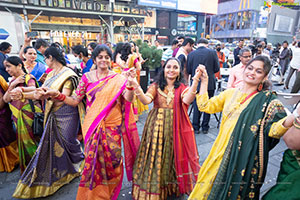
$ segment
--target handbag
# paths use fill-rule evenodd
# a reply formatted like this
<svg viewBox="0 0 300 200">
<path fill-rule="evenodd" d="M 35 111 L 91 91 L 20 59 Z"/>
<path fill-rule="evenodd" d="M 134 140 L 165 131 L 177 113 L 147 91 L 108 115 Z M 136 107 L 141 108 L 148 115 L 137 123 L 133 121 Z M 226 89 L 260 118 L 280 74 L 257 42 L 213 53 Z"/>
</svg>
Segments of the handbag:
<svg viewBox="0 0 300 200">
<path fill-rule="evenodd" d="M 34 114 L 34 118 L 32 126 L 33 132 L 34 135 L 36 136 L 40 136 L 40 137 L 42 136 L 44 127 L 43 128 L 44 120 L 44 113 L 36 113 L 35 110 L 33 101 L 30 99 L 28 99 L 31 109 Z M 27 84 L 28 79 L 27 81 L 26 76 L 29 74 L 26 74 L 24 75 L 25 79 L 24 85 L 27 87 L 28 83 Z M 35 81 L 36 82 L 36 86 L 38 87 L 38 83 Z"/>
<path fill-rule="evenodd" d="M 34 135 L 37 136 L 42 136 L 43 133 L 44 113 L 36 113 L 35 111 L 34 104 L 32 100 L 28 100 L 33 113 L 34 113 L 34 118 L 32 126 L 33 132 Z"/>
</svg>

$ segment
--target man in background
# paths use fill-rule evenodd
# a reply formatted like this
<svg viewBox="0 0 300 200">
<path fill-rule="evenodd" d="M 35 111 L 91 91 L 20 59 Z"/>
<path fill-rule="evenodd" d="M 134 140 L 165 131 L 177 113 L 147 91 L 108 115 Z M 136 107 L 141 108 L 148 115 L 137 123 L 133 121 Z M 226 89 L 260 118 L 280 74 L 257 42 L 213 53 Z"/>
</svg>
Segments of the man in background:
<svg viewBox="0 0 300 200">
<path fill-rule="evenodd" d="M 181 70 L 182 70 L 186 81 L 188 81 L 188 75 L 186 67 L 187 61 L 187 57 L 188 55 L 193 49 L 195 41 L 191 38 L 185 38 L 184 42 L 183 42 L 181 47 L 179 49 L 175 57 L 179 59 L 181 63 Z"/>
<path fill-rule="evenodd" d="M 216 88 L 216 82 L 215 75 L 219 70 L 219 63 L 216 51 L 208 48 L 208 40 L 203 38 L 201 38 L 198 42 L 198 48 L 190 53 L 187 58 L 187 71 L 192 77 L 195 75 L 195 71 L 199 65 L 200 64 L 205 65 L 208 76 L 208 94 L 209 98 L 213 97 L 214 96 L 214 92 Z M 198 109 L 197 105 L 196 100 L 194 100 L 193 105 L 194 110 L 193 111 L 193 118 L 192 122 L 195 133 L 198 134 L 200 133 L 200 120 L 202 113 Z M 203 120 L 201 126 L 203 134 L 207 134 L 209 129 L 210 114 L 204 113 L 203 114 Z M 200 82 L 197 89 L 199 91 L 200 86 Z"/>
<path fill-rule="evenodd" d="M 244 40 L 240 40 L 237 48 L 235 48 L 233 53 L 234 55 L 234 62 L 233 66 L 234 66 L 240 63 L 239 52 L 243 47 L 244 45 Z"/>
</svg>

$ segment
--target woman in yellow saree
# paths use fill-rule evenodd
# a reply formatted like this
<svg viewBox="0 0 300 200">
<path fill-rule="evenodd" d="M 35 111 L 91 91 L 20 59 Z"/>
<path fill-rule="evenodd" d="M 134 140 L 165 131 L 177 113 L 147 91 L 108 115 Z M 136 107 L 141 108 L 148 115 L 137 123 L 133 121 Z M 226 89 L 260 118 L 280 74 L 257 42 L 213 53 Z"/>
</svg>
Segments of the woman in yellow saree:
<svg viewBox="0 0 300 200">
<path fill-rule="evenodd" d="M 132 180 L 132 171 L 136 153 L 139 145 L 139 139 L 133 114 L 130 109 L 131 105 L 130 102 L 133 97 L 133 91 L 130 85 L 126 85 L 127 81 L 126 77 L 109 70 L 112 54 L 110 49 L 105 45 L 99 45 L 94 50 L 92 56 L 98 70 L 91 71 L 83 75 L 75 94 L 71 97 L 65 97 L 57 91 L 48 90 L 46 94 L 53 96 L 62 96 L 61 100 L 66 104 L 74 106 L 78 105 L 86 96 L 86 115 L 83 124 L 82 129 L 85 145 L 85 163 L 77 195 L 77 200 L 83 200 L 87 199 L 92 200 L 97 199 L 116 200 L 119 194 L 122 185 L 123 173 L 123 163 L 121 141 L 123 138 L 125 157 L 125 164 L 127 172 L 127 179 Z M 131 71 L 126 74 L 130 75 L 129 79 L 136 75 Z"/>
<path fill-rule="evenodd" d="M 242 89 L 229 89 L 210 99 L 208 97 L 207 91 L 208 77 L 205 68 L 202 68 L 201 85 L 199 94 L 197 97 L 197 104 L 200 111 L 210 113 L 223 112 L 222 121 L 220 131 L 210 152 L 207 158 L 201 167 L 196 184 L 189 198 L 191 200 L 209 199 L 213 200 L 238 199 L 259 199 L 260 187 L 261 187 L 265 177 L 269 151 L 277 144 L 280 138 L 293 123 L 294 117 L 290 116 L 286 117 L 286 113 L 282 104 L 273 93 L 265 89 L 266 84 L 264 82 L 271 68 L 270 60 L 264 56 L 257 56 L 248 63 L 243 73 L 244 85 Z"/>
<path fill-rule="evenodd" d="M 140 76 L 141 66 L 140 57 L 134 52 L 134 48 L 135 48 L 134 44 L 132 42 L 130 43 L 125 43 L 121 52 L 121 58 L 123 61 L 122 65 L 123 67 L 123 71 L 127 71 L 132 68 L 135 68 L 137 76 L 136 77 L 139 84 L 140 84 Z M 133 107 L 136 121 L 138 120 L 138 116 L 142 114 L 149 109 L 147 105 L 142 104 L 140 100 L 138 98 L 134 97 L 133 103 Z"/>
</svg>

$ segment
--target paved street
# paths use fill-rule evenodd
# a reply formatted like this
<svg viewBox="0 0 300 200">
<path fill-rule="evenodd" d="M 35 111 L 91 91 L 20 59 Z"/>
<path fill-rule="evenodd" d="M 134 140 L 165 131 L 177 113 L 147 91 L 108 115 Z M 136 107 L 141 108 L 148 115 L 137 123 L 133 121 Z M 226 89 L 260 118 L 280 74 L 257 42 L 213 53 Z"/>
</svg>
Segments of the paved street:
<svg viewBox="0 0 300 200">
<path fill-rule="evenodd" d="M 287 148 L 282 139 L 280 142 L 270 153 L 269 166 L 268 164 L 267 174 L 264 185 L 261 189 L 261 193 L 264 194 L 269 188 L 275 184 L 281 161 L 284 150 Z M 215 116 L 211 115 L 210 129 L 208 134 L 200 134 L 196 135 L 196 140 L 200 157 L 200 163 L 202 164 L 208 155 L 212 145 L 213 145 L 214 141 L 218 134 L 217 123 Z M 15 199 L 11 197 L 17 184 L 18 180 L 20 176 L 20 170 L 19 168 L 10 173 L 0 173 L 0 199 L 2 200 Z M 76 199 L 76 195 L 79 182 L 79 178 L 77 178 L 69 184 L 63 187 L 57 192 L 52 196 L 43 199 L 47 200 L 69 200 Z M 123 200 L 123 199 L 130 200 L 131 198 L 131 184 L 127 181 L 126 174 L 123 180 L 123 186 L 118 199 Z M 143 128 L 147 115 L 148 114 L 143 114 L 140 118 L 138 124 L 137 122 L 140 137 L 141 136 Z M 280 90 L 283 86 L 275 87 L 274 85 L 273 90 Z M 291 80 L 291 86 L 294 81 L 294 79 Z M 216 115 L 219 117 L 219 114 Z"/>
</svg>

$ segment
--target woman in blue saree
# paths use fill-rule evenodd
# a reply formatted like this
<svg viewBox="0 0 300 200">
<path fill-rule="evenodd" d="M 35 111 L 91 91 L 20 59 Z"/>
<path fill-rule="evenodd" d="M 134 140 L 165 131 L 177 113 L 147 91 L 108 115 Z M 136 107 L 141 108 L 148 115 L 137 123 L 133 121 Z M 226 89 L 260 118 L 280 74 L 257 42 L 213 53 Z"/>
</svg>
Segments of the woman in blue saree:
<svg viewBox="0 0 300 200">
<path fill-rule="evenodd" d="M 43 82 L 43 80 L 40 80 L 40 79 L 45 72 L 46 71 L 46 67 L 43 63 L 37 62 L 36 63 L 37 54 L 36 50 L 33 47 L 29 46 L 24 49 L 24 56 L 26 60 L 25 60 L 24 64 L 25 68 L 28 72 L 29 74 L 33 75 L 38 82 L 39 86 L 41 86 Z"/>
</svg>

